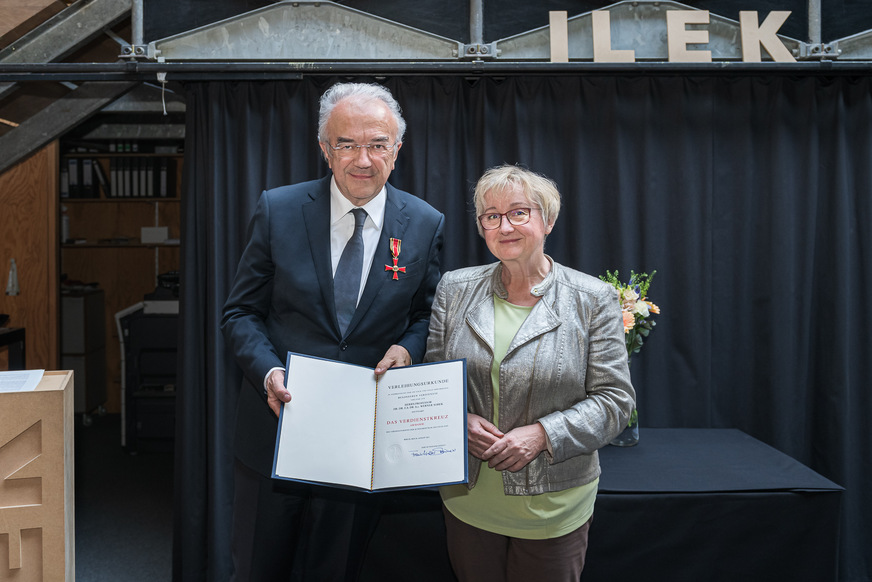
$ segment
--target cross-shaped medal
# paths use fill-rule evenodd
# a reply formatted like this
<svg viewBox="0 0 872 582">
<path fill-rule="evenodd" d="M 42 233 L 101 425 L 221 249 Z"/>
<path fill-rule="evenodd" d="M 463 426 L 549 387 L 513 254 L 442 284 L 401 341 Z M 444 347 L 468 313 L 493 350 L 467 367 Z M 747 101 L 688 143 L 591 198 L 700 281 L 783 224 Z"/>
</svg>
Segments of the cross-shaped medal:
<svg viewBox="0 0 872 582">
<path fill-rule="evenodd" d="M 401 239 L 391 238 L 390 241 L 390 249 L 393 256 L 393 265 L 385 265 L 385 271 L 393 271 L 393 280 L 398 280 L 398 272 L 406 273 L 406 267 L 402 267 L 398 266 L 398 257 L 400 253 L 401 245 Z"/>
</svg>

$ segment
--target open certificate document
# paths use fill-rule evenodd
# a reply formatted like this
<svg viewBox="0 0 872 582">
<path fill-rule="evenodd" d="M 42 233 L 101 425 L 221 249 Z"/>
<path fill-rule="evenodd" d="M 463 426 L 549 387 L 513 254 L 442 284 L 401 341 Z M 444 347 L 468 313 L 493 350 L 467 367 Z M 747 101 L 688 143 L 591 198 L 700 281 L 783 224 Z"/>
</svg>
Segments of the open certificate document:
<svg viewBox="0 0 872 582">
<path fill-rule="evenodd" d="M 293 399 L 283 405 L 280 417 L 273 471 L 273 477 L 368 490 L 413 488 L 467 482 L 466 383 L 465 359 L 389 369 L 377 382 L 372 368 L 289 353 L 286 371 L 286 385 Z"/>
</svg>

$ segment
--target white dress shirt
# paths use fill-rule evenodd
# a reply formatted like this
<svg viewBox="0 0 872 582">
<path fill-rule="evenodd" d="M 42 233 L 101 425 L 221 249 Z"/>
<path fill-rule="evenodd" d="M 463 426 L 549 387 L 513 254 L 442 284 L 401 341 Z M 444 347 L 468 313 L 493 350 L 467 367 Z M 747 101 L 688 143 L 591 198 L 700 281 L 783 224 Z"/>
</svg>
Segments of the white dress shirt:
<svg viewBox="0 0 872 582">
<path fill-rule="evenodd" d="M 335 274 L 341 255 L 347 243 L 353 234 L 355 220 L 351 210 L 356 207 L 339 191 L 334 178 L 331 182 L 331 211 L 330 224 L 332 271 Z M 367 217 L 364 223 L 363 234 L 364 251 L 360 289 L 358 296 L 358 302 L 362 295 L 372 263 L 383 225 L 384 221 L 386 198 L 386 192 L 384 187 L 375 197 L 362 207 L 367 213 Z"/>
</svg>

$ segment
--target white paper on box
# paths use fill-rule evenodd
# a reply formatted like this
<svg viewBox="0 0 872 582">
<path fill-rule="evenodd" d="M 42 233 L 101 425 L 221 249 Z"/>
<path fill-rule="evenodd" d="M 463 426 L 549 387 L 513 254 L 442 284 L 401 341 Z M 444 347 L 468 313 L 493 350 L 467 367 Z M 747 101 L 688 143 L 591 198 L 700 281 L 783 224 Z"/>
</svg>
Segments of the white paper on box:
<svg viewBox="0 0 872 582">
<path fill-rule="evenodd" d="M 45 370 L 8 371 L 0 372 L 0 392 L 21 392 L 32 391 L 37 387 L 43 376 Z"/>
</svg>

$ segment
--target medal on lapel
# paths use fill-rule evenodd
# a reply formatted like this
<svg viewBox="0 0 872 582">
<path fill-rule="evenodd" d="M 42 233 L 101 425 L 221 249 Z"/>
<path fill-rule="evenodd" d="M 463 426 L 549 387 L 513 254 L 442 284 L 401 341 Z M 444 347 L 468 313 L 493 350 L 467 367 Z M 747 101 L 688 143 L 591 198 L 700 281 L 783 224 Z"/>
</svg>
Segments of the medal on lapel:
<svg viewBox="0 0 872 582">
<path fill-rule="evenodd" d="M 393 280 L 398 280 L 398 273 L 400 272 L 405 273 L 407 268 L 398 266 L 398 257 L 400 253 L 401 245 L 401 239 L 391 238 L 390 241 L 390 248 L 393 258 L 393 265 L 385 265 L 385 271 L 393 271 Z"/>
</svg>

